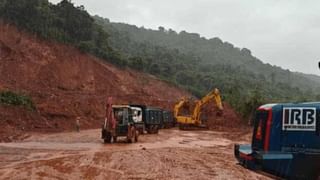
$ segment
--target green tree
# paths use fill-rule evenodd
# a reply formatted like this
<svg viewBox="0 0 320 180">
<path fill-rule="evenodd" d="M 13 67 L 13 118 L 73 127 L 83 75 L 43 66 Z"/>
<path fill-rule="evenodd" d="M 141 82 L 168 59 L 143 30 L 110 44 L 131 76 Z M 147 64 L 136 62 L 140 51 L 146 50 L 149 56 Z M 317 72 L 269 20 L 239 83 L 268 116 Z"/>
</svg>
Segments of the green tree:
<svg viewBox="0 0 320 180">
<path fill-rule="evenodd" d="M 135 69 L 140 70 L 144 70 L 145 64 L 145 63 L 141 57 L 132 57 L 130 58 L 129 59 L 129 66 Z"/>
<path fill-rule="evenodd" d="M 160 68 L 158 64 L 152 64 L 150 67 L 149 72 L 152 74 L 160 74 Z"/>
<path fill-rule="evenodd" d="M 261 90 L 260 90 L 256 88 L 256 89 L 252 91 L 246 100 L 243 106 L 242 107 L 242 112 L 244 119 L 247 119 L 252 120 L 252 118 L 257 108 L 262 105 L 266 103 L 266 102 L 263 96 L 262 95 Z"/>
</svg>

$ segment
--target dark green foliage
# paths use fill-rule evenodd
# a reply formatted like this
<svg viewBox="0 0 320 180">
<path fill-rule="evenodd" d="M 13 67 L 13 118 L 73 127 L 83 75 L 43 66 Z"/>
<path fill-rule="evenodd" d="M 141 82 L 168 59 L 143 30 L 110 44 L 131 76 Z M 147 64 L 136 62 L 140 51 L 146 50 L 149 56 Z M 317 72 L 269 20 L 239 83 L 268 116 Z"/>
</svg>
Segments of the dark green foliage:
<svg viewBox="0 0 320 180">
<path fill-rule="evenodd" d="M 179 56 L 177 54 L 190 56 L 187 58 L 173 58 L 183 60 L 184 64 L 189 64 L 196 65 L 197 63 L 203 66 L 212 65 L 228 65 L 237 70 L 235 71 L 247 71 L 254 74 L 256 76 L 263 76 L 266 81 L 274 83 L 282 83 L 289 84 L 293 87 L 297 87 L 302 90 L 312 89 L 313 92 L 318 92 L 320 85 L 320 77 L 312 77 L 304 74 L 291 72 L 269 64 L 265 64 L 261 61 L 252 55 L 250 50 L 246 48 L 239 49 L 230 43 L 226 42 L 222 42 L 219 38 L 206 39 L 195 33 L 189 33 L 185 31 L 177 33 L 170 29 L 167 30 L 160 26 L 158 30 L 152 30 L 143 28 L 139 28 L 135 26 L 119 23 L 111 23 L 95 16 L 97 23 L 103 25 L 110 34 L 110 42 L 111 46 L 123 51 L 129 55 L 134 54 L 143 54 L 148 55 L 157 53 L 151 51 L 155 48 L 155 47 L 163 52 L 162 54 L 170 54 L 174 57 Z M 173 49 L 178 53 L 172 53 Z M 162 62 L 166 60 L 161 57 Z M 127 42 L 124 46 L 123 42 Z"/>
<path fill-rule="evenodd" d="M 27 30 L 38 35 L 43 38 L 73 45 L 82 51 L 96 55 L 98 57 L 108 60 L 117 65 L 122 66 L 126 64 L 119 54 L 113 51 L 108 42 L 108 34 L 99 26 L 95 24 L 94 20 L 85 10 L 83 6 L 75 7 L 73 3 L 69 0 L 63 0 L 55 6 L 47 1 L 49 0 L 0 0 L 0 17 L 7 22 L 14 24 L 19 27 Z"/>
<path fill-rule="evenodd" d="M 156 75 L 160 74 L 160 68 L 158 64 L 155 63 L 151 65 L 148 71 L 152 74 Z"/>
<path fill-rule="evenodd" d="M 95 46 L 93 42 L 91 41 L 83 41 L 79 42 L 77 46 L 80 51 L 85 52 L 93 53 L 95 48 Z"/>
<path fill-rule="evenodd" d="M 140 57 L 130 57 L 129 60 L 129 66 L 137 70 L 144 70 L 144 69 L 146 66 L 146 64 L 144 60 Z"/>
<path fill-rule="evenodd" d="M 191 71 L 187 72 L 189 71 L 181 71 L 177 73 L 175 78 L 176 82 L 182 85 L 188 86 L 192 86 L 197 83 L 196 82 L 196 81 L 194 76 L 192 72 Z"/>
<path fill-rule="evenodd" d="M 189 33 L 185 31 L 177 33 L 171 29 L 167 30 L 163 27 L 159 27 L 157 31 L 120 23 L 112 23 L 108 20 L 95 16 L 96 23 L 100 25 L 110 34 L 109 43 L 115 49 L 122 52 L 128 59 L 129 64 L 133 68 L 146 71 L 168 81 L 172 82 L 185 89 L 193 93 L 196 97 L 201 97 L 212 89 L 216 87 L 220 89 L 224 100 L 230 103 L 245 118 L 249 118 L 255 108 L 263 103 L 271 102 L 306 101 L 315 100 L 315 95 L 320 88 L 320 81 L 318 77 L 309 78 L 310 76 L 294 73 L 268 64 L 264 64 L 252 55 L 250 50 L 246 48 L 240 49 L 227 42 L 223 42 L 218 38 L 213 38 L 208 40 L 195 33 Z M 140 67 L 138 63 L 144 64 L 144 68 Z M 140 63 L 147 59 L 149 63 Z"/>
<path fill-rule="evenodd" d="M 36 108 L 31 98 L 28 96 L 23 95 L 19 94 L 9 91 L 4 91 L 0 92 L 0 104 L 12 105 L 17 106 L 22 106 L 30 110 L 35 110 Z"/>
<path fill-rule="evenodd" d="M 266 101 L 261 93 L 261 90 L 256 89 L 252 91 L 247 98 L 247 99 L 244 100 L 244 104 L 240 107 L 241 113 L 244 117 L 245 118 L 247 118 L 254 113 L 257 108 L 262 105 L 268 102 Z"/>
<path fill-rule="evenodd" d="M 67 36 L 66 42 L 74 43 L 78 43 L 81 41 L 88 41 L 93 39 L 93 35 L 94 25 L 93 20 L 89 14 L 84 10 L 83 6 L 78 7 L 74 7 L 74 6 L 70 1 L 66 0 L 62 0 L 62 1 L 52 8 L 55 16 L 59 17 L 58 18 L 55 23 L 55 26 L 61 28 Z"/>
</svg>

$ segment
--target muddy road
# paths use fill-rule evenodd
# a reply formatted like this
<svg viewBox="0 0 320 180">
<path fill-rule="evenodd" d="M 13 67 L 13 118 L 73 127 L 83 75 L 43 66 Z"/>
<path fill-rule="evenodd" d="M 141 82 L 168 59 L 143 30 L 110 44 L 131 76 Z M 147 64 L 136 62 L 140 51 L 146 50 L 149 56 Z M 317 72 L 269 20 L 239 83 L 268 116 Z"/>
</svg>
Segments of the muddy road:
<svg viewBox="0 0 320 180">
<path fill-rule="evenodd" d="M 22 141 L 9 143 L 0 143 L 0 179 L 268 179 L 266 176 L 255 173 L 245 169 L 238 165 L 233 156 L 233 143 L 245 143 L 251 138 L 249 134 L 241 132 L 226 133 L 211 131 L 180 131 L 176 129 L 165 130 L 161 130 L 158 135 L 144 135 L 139 137 L 139 142 L 134 144 L 127 144 L 124 139 L 118 143 L 105 145 L 100 138 L 100 129 L 82 131 L 79 133 L 74 132 L 50 134 L 31 134 L 30 137 Z"/>
</svg>

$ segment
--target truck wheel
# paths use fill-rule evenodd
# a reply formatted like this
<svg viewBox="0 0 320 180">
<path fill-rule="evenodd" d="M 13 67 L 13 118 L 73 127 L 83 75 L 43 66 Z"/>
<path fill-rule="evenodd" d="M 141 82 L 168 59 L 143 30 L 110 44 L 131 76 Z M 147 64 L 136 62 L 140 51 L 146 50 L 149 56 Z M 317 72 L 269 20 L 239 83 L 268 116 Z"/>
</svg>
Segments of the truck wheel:
<svg viewBox="0 0 320 180">
<path fill-rule="evenodd" d="M 135 141 L 136 130 L 135 127 L 131 127 L 131 129 L 129 133 L 128 131 L 127 142 L 130 143 L 134 143 Z"/>
<path fill-rule="evenodd" d="M 150 134 L 152 133 L 152 126 L 148 126 L 146 129 L 147 133 Z"/>
<path fill-rule="evenodd" d="M 133 137 L 127 139 L 127 142 L 130 143 L 135 143 L 135 136 L 131 136 Z"/>
<path fill-rule="evenodd" d="M 139 134 L 144 134 L 143 129 L 139 129 Z"/>
<path fill-rule="evenodd" d="M 107 143 L 111 143 L 111 138 L 109 139 L 104 139 L 104 143 L 106 144 Z"/>
<path fill-rule="evenodd" d="M 133 126 L 132 130 L 131 141 L 131 143 L 135 143 L 136 141 L 137 131 Z"/>
<path fill-rule="evenodd" d="M 113 136 L 113 143 L 116 143 L 117 141 L 117 136 Z"/>
<path fill-rule="evenodd" d="M 140 134 L 143 134 L 141 135 L 145 134 L 146 128 L 144 124 Z"/>
<path fill-rule="evenodd" d="M 135 142 L 138 142 L 139 132 L 140 131 L 136 131 L 134 138 L 135 136 Z"/>
<path fill-rule="evenodd" d="M 132 141 L 128 136 L 127 139 L 127 143 L 132 143 Z"/>
<path fill-rule="evenodd" d="M 151 126 L 153 125 L 149 126 L 149 132 L 147 133 L 152 134 L 153 132 L 153 126 Z"/>
<path fill-rule="evenodd" d="M 111 143 L 111 141 L 112 137 L 110 132 L 108 132 L 107 131 L 106 136 L 104 140 L 104 143 Z"/>
<path fill-rule="evenodd" d="M 152 126 L 152 134 L 156 134 L 156 131 L 157 127 L 156 126 Z"/>
</svg>

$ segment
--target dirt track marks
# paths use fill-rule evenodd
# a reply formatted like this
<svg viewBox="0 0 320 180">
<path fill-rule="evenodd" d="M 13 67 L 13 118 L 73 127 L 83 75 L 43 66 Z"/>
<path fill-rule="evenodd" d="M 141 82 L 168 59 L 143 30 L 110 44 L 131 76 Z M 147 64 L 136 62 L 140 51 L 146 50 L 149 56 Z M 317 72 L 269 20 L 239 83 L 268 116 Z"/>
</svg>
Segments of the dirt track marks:
<svg viewBox="0 0 320 180">
<path fill-rule="evenodd" d="M 0 143 L 0 179 L 82 179 L 267 179 L 266 177 L 247 170 L 239 166 L 233 156 L 233 143 L 239 142 L 229 137 L 228 132 L 202 131 L 180 131 L 176 129 L 168 130 L 163 130 L 157 135 L 147 135 L 141 136 L 138 143 L 134 144 L 121 143 L 104 145 L 100 139 L 100 129 L 94 130 L 81 131 L 80 133 L 32 134 L 31 137 L 21 142 L 7 143 Z M 233 132 L 242 136 L 241 141 L 246 139 L 248 135 L 238 132 Z"/>
</svg>

